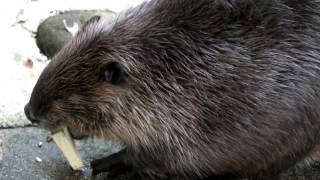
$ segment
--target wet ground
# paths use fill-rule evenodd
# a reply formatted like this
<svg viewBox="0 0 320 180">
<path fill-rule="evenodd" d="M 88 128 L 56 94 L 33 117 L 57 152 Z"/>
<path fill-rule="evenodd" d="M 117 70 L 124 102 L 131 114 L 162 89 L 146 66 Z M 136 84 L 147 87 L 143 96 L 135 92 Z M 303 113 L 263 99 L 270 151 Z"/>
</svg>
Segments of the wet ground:
<svg viewBox="0 0 320 180">
<path fill-rule="evenodd" d="M 82 159 L 85 161 L 86 167 L 83 172 L 78 172 L 72 171 L 63 155 L 53 142 L 46 142 L 47 132 L 33 127 L 25 127 L 27 128 L 5 129 L 0 129 L 0 139 L 2 142 L 3 155 L 0 161 L 0 180 L 75 180 L 94 179 L 98 180 L 103 179 L 107 179 L 105 174 L 95 178 L 91 177 L 91 171 L 89 167 L 89 162 L 93 159 L 100 158 L 111 154 L 119 150 L 120 146 L 110 143 L 106 143 L 100 140 L 88 140 L 81 142 L 76 142 L 77 147 L 80 152 Z M 41 147 L 38 146 L 41 141 L 43 143 Z"/>
</svg>

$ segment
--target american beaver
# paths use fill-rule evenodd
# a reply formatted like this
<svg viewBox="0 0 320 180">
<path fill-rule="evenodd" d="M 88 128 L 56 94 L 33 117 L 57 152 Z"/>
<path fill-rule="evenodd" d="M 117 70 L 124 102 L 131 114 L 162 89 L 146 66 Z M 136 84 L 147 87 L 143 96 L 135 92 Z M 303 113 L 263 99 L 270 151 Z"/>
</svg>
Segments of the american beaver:
<svg viewBox="0 0 320 180">
<path fill-rule="evenodd" d="M 119 14 L 114 20 L 108 21 L 102 16 L 96 16 L 89 20 L 71 41 L 58 53 L 44 70 L 35 86 L 29 104 L 25 107 L 27 116 L 34 122 L 49 130 L 53 130 L 62 125 L 66 125 L 75 137 L 95 136 L 119 140 L 127 146 L 124 150 L 110 157 L 92 163 L 95 174 L 104 171 L 118 171 L 121 165 L 135 169 L 147 169 L 156 174 L 161 174 L 189 179 L 201 179 L 219 177 L 266 177 L 271 176 L 300 162 L 315 148 L 319 140 L 320 124 L 320 2 L 315 0 L 155 0 L 143 4 Z"/>
</svg>

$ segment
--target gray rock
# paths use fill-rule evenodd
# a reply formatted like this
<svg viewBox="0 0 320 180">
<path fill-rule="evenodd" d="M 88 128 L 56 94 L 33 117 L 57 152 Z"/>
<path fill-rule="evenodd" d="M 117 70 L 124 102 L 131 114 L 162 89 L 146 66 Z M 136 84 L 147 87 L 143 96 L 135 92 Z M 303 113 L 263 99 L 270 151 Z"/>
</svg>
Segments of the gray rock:
<svg viewBox="0 0 320 180">
<path fill-rule="evenodd" d="M 41 52 L 49 58 L 52 58 L 57 51 L 59 51 L 66 42 L 71 39 L 72 35 L 65 26 L 64 21 L 68 27 L 72 27 L 75 24 L 80 27 L 84 23 L 93 16 L 99 14 L 103 13 L 107 16 L 114 17 L 115 13 L 109 10 L 73 10 L 69 11 L 66 11 L 54 16 L 49 17 L 40 24 L 37 30 L 36 37 L 36 42 Z"/>
</svg>

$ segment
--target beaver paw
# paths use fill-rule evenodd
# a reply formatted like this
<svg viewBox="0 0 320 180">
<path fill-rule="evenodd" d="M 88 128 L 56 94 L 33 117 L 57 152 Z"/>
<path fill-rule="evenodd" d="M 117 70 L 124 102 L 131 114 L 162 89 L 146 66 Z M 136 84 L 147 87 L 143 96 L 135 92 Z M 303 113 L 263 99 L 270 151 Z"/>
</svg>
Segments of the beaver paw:
<svg viewBox="0 0 320 180">
<path fill-rule="evenodd" d="M 129 166 L 125 164 L 123 160 L 123 152 L 121 151 L 117 153 L 116 153 L 104 158 L 95 160 L 91 162 L 92 173 L 93 175 L 97 175 L 104 172 L 108 172 L 108 177 L 116 177 L 129 171 L 131 168 L 127 167 Z"/>
<path fill-rule="evenodd" d="M 107 172 L 108 179 L 115 179 L 120 176 L 123 175 L 128 179 L 137 180 L 135 179 L 151 180 L 168 179 L 168 177 L 164 178 L 163 174 L 156 173 L 152 171 L 148 170 L 138 170 L 133 168 L 126 163 L 125 164 L 124 158 L 125 154 L 125 150 L 123 150 L 117 153 L 116 153 L 104 158 L 95 160 L 91 162 L 92 173 L 94 176 L 99 174 L 102 173 Z"/>
</svg>

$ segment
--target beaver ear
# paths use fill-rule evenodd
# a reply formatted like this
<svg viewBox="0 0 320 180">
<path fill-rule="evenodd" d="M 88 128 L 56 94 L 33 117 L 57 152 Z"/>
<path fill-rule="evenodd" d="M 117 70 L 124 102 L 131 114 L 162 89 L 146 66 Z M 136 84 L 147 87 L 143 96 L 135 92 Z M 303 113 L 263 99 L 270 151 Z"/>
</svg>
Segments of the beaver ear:
<svg viewBox="0 0 320 180">
<path fill-rule="evenodd" d="M 106 64 L 104 68 L 103 76 L 106 82 L 109 82 L 113 84 L 118 84 L 122 80 L 124 75 L 124 71 L 122 65 L 118 62 L 111 62 L 107 64 Z"/>
</svg>

